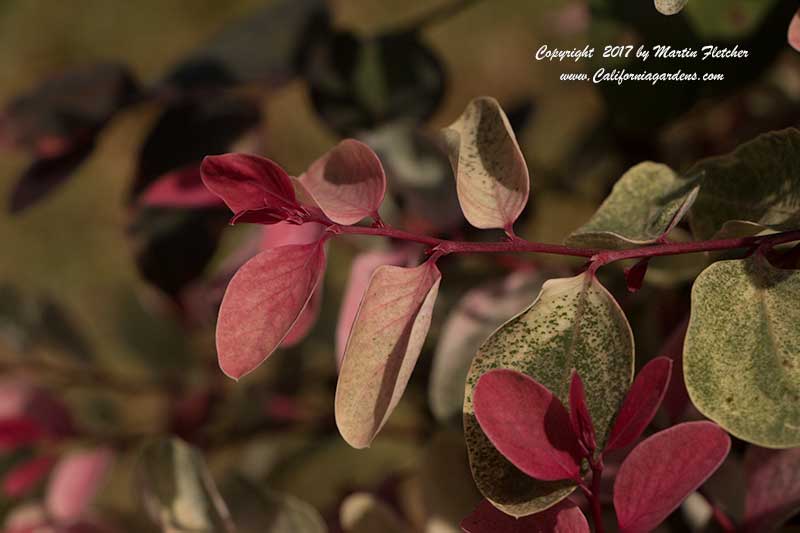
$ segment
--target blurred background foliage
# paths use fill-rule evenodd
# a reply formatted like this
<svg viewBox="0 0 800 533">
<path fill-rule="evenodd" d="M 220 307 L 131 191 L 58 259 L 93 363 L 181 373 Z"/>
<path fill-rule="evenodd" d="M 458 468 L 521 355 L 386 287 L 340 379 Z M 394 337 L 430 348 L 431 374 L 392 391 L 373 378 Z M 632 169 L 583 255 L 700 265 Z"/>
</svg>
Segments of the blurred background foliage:
<svg viewBox="0 0 800 533">
<path fill-rule="evenodd" d="M 532 174 L 532 197 L 517 230 L 524 238 L 557 243 L 591 216 L 616 179 L 632 164 L 650 158 L 684 171 L 699 158 L 724 152 L 764 131 L 795 125 L 800 117 L 800 56 L 786 45 L 786 28 L 797 4 L 790 0 L 692 1 L 682 15 L 666 18 L 643 0 L 443 1 L 185 0 L 132 2 L 11 0 L 0 3 L 0 99 L 6 106 L 0 127 L 4 150 L 0 165 L 0 243 L 0 367 L 6 378 L 40 383 L 66 404 L 80 429 L 73 445 L 111 443 L 121 452 L 108 485 L 95 506 L 123 531 L 144 531 L 154 527 L 140 515 L 133 471 L 139 445 L 149 437 L 174 433 L 202 449 L 218 481 L 237 475 L 262 488 L 289 493 L 313 505 L 336 531 L 341 500 L 355 491 L 371 492 L 418 529 L 451 531 L 476 503 L 457 418 L 436 420 L 427 399 L 433 357 L 443 324 L 466 291 L 522 266 L 545 278 L 575 272 L 581 262 L 557 257 L 461 257 L 442 260 L 444 280 L 428 343 L 403 401 L 374 445 L 367 451 L 350 450 L 337 434 L 332 416 L 336 372 L 334 336 L 338 310 L 354 255 L 379 245 L 374 239 L 337 240 L 331 250 L 320 317 L 307 339 L 279 353 L 240 384 L 227 380 L 217 368 L 213 340 L 213 316 L 232 261 L 259 232 L 253 226 L 226 227 L 229 213 L 203 198 L 192 170 L 205 154 L 241 149 L 269 156 L 296 176 L 343 136 L 358 136 L 379 151 L 391 182 L 385 218 L 411 230 L 467 239 L 493 238 L 470 229 L 459 212 L 451 172 L 436 144 L 436 131 L 454 120 L 474 95 L 494 95 L 508 111 Z M 588 45 L 610 44 L 738 45 L 751 51 L 748 60 L 659 62 L 645 65 L 649 70 L 725 72 L 725 82 L 601 85 L 559 82 L 561 72 L 626 65 L 597 57 L 589 63 L 535 61 L 534 52 L 543 44 L 562 49 Z M 706 261 L 701 256 L 653 260 L 644 289 L 629 296 L 620 272 L 611 270 L 605 281 L 626 310 L 635 331 L 640 364 L 654 355 L 685 314 L 689 281 Z M 186 195 L 200 194 L 193 208 L 147 197 L 148 188 L 171 172 L 186 170 Z M 12 454 L 1 459 L 5 469 L 20 457 Z M 4 510 L 20 503 L 6 497 Z"/>
</svg>

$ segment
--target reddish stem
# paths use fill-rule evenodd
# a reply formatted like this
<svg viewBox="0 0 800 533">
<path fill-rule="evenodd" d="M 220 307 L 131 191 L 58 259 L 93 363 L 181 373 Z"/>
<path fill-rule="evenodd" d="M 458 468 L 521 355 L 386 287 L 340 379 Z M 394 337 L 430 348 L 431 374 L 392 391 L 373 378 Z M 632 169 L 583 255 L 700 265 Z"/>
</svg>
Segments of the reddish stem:
<svg viewBox="0 0 800 533">
<path fill-rule="evenodd" d="M 589 498 L 592 510 L 592 515 L 595 528 L 595 533 L 604 533 L 604 528 L 602 518 L 602 510 L 600 498 L 601 486 L 601 479 L 603 468 L 602 460 L 592 463 L 592 480 L 591 491 Z"/>
<path fill-rule="evenodd" d="M 755 248 L 761 246 L 771 246 L 800 240 L 800 230 L 795 230 L 767 235 L 680 243 L 658 243 L 641 247 L 622 250 L 600 250 L 534 242 L 515 237 L 511 240 L 500 242 L 474 242 L 445 240 L 427 236 L 414 234 L 387 226 L 380 227 L 347 226 L 331 225 L 328 230 L 334 234 L 356 234 L 382 236 L 402 240 L 426 244 L 442 255 L 461 253 L 499 253 L 526 252 L 590 258 L 591 262 L 590 270 L 594 271 L 601 266 L 620 260 L 746 248 Z"/>
</svg>

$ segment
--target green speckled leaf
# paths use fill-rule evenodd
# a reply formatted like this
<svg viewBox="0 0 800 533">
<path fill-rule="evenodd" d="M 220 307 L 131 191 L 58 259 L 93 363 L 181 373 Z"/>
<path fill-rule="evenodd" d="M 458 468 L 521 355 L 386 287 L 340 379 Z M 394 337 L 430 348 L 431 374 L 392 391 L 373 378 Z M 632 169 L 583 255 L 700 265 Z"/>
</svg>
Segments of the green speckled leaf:
<svg viewBox="0 0 800 533">
<path fill-rule="evenodd" d="M 684 347 L 684 371 L 687 388 L 694 405 L 705 415 L 739 438 L 765 447 L 787 447 L 800 446 L 800 309 L 800 272 L 777 269 L 757 255 L 749 259 L 715 262 L 697 278 L 692 291 L 692 311 Z"/>
<path fill-rule="evenodd" d="M 661 13 L 665 15 L 674 15 L 682 11 L 687 4 L 689 0 L 654 0 L 655 6 L 657 10 Z"/>
<path fill-rule="evenodd" d="M 800 226 L 800 131 L 792 128 L 764 134 L 738 148 L 729 154 L 704 160 L 695 165 L 688 175 L 700 175 L 700 192 L 691 210 L 690 221 L 694 236 L 698 239 L 710 239 L 726 226 L 726 236 L 754 234 L 766 228 L 779 230 L 794 229 Z"/>
<path fill-rule="evenodd" d="M 523 516 L 546 509 L 569 495 L 576 487 L 571 481 L 545 482 L 531 479 L 518 470 L 495 449 L 480 428 L 473 411 L 472 397 L 477 378 L 491 369 L 506 368 L 524 372 L 546 386 L 567 405 L 571 369 L 576 368 L 584 380 L 589 410 L 596 427 L 598 446 L 604 444 L 617 410 L 632 380 L 634 359 L 633 337 L 625 316 L 613 298 L 593 276 L 585 273 L 576 277 L 550 280 L 545 283 L 538 297 L 531 306 L 499 328 L 481 347 L 472 363 L 467 379 L 464 404 L 464 429 L 473 476 L 479 489 L 496 507 L 513 516 Z"/>
<path fill-rule="evenodd" d="M 697 194 L 696 184 L 681 178 L 668 166 L 652 162 L 643 162 L 628 170 L 615 185 L 611 193 L 590 220 L 567 238 L 567 245 L 615 249 L 628 248 L 652 243 L 669 231 L 679 222 L 694 201 Z"/>
</svg>

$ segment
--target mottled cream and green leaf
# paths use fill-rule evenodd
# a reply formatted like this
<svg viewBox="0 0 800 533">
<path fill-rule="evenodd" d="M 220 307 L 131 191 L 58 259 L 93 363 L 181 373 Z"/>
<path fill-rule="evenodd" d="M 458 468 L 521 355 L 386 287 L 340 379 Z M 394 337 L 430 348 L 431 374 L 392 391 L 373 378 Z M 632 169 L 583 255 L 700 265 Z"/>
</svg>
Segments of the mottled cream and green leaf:
<svg viewBox="0 0 800 533">
<path fill-rule="evenodd" d="M 800 227 L 800 130 L 790 129 L 767 133 L 741 146 L 729 154 L 704 160 L 695 165 L 689 172 L 689 176 L 698 176 L 700 191 L 690 213 L 691 228 L 696 239 L 701 240 L 713 238 L 725 225 L 725 236 L 756 234 L 766 228 L 778 230 L 790 230 Z"/>
<path fill-rule="evenodd" d="M 141 489 L 145 508 L 152 519 L 165 531 L 190 531 L 200 533 L 231 533 L 235 530 L 229 512 L 214 483 L 199 451 L 177 438 L 164 438 L 146 446 L 141 455 L 138 471 L 138 479 Z"/>
<path fill-rule="evenodd" d="M 716 422 L 736 437 L 765 447 L 787 447 L 800 446 L 800 305 L 800 271 L 776 269 L 758 254 L 748 260 L 719 261 L 708 267 L 696 280 L 692 292 L 692 311 L 684 347 L 684 370 L 686 385 L 693 403 L 703 414 Z"/>
<path fill-rule="evenodd" d="M 479 489 L 496 507 L 513 516 L 523 516 L 546 509 L 569 495 L 576 488 L 573 481 L 545 482 L 531 479 L 517 469 L 496 450 L 482 431 L 474 415 L 472 400 L 474 388 L 481 375 L 495 368 L 513 369 L 528 374 L 547 387 L 567 406 L 571 370 L 576 368 L 585 383 L 588 406 L 596 428 L 598 446 L 604 444 L 616 413 L 632 380 L 634 360 L 634 345 L 633 336 L 625 316 L 613 298 L 592 274 L 585 273 L 575 277 L 549 280 L 544 284 L 538 297 L 531 306 L 499 328 L 481 347 L 472 363 L 467 379 L 464 404 L 464 429 L 473 476 Z"/>
<path fill-rule="evenodd" d="M 681 178 L 668 166 L 652 162 L 643 162 L 631 168 L 618 181 L 610 194 L 589 221 L 569 236 L 566 241 L 568 245 L 610 249 L 630 248 L 655 242 L 669 231 L 681 220 L 696 198 L 697 186 L 693 182 Z"/>
<path fill-rule="evenodd" d="M 677 14 L 682 11 L 687 4 L 689 0 L 654 0 L 655 6 L 657 10 L 661 13 L 665 15 L 673 15 Z"/>
<path fill-rule="evenodd" d="M 529 196 L 530 180 L 527 166 L 507 117 L 497 101 L 489 97 L 481 97 L 472 100 L 460 117 L 443 131 L 448 153 L 456 179 L 458 199 L 465 217 L 473 226 L 483 229 L 495 228 L 509 229 L 525 207 Z"/>
</svg>

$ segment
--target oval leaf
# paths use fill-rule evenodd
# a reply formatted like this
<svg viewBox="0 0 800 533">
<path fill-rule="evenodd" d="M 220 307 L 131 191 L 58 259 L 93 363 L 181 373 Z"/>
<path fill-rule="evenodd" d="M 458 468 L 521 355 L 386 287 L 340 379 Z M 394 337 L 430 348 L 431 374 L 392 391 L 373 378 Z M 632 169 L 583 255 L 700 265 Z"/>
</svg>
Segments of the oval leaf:
<svg viewBox="0 0 800 533">
<path fill-rule="evenodd" d="M 528 200 L 530 181 L 527 166 L 508 119 L 497 101 L 488 97 L 481 97 L 471 101 L 462 115 L 452 124 L 443 130 L 456 180 L 458 197 L 464 215 L 473 226 L 484 229 L 497 228 L 509 230 L 524 208 Z"/>
<path fill-rule="evenodd" d="M 616 412 L 632 380 L 634 347 L 631 330 L 623 313 L 606 289 L 588 272 L 572 278 L 548 280 L 543 286 L 539 296 L 532 305 L 498 329 L 481 347 L 471 366 L 467 380 L 464 404 L 464 425 L 473 476 L 480 491 L 503 511 L 514 516 L 522 516 L 544 510 L 569 495 L 575 488 L 574 482 L 545 482 L 530 479 L 511 464 L 497 451 L 482 431 L 474 416 L 473 391 L 479 377 L 493 368 L 506 368 L 520 371 L 530 376 L 553 392 L 564 403 L 567 399 L 572 368 L 585 377 L 587 407 L 594 423 L 598 448 L 604 445 Z"/>
<path fill-rule="evenodd" d="M 43 456 L 28 460 L 8 471 L 3 480 L 2 487 L 3 493 L 10 498 L 18 498 L 28 493 L 49 473 L 55 462 L 54 458 L 47 456 Z"/>
<path fill-rule="evenodd" d="M 796 51 L 800 52 L 800 9 L 791 20 L 787 36 L 788 42 Z"/>
<path fill-rule="evenodd" d="M 311 195 L 327 217 L 338 224 L 351 225 L 368 216 L 378 219 L 377 212 L 383 200 L 386 188 L 386 178 L 379 158 L 371 148 L 362 142 L 352 139 L 345 139 L 310 166 L 306 173 L 300 176 L 299 181 Z"/>
<path fill-rule="evenodd" d="M 663 14 L 668 16 L 675 15 L 681 12 L 686 5 L 688 4 L 688 0 L 654 0 L 655 6 L 658 11 Z"/>
<path fill-rule="evenodd" d="M 347 341 L 353 326 L 360 303 L 375 270 L 382 265 L 391 265 L 400 266 L 408 262 L 410 254 L 403 250 L 375 250 L 362 253 L 354 259 L 351 265 L 349 280 L 343 297 L 339 313 L 336 332 L 337 368 L 341 368 Z"/>
<path fill-rule="evenodd" d="M 337 426 L 344 439 L 355 448 L 367 447 L 384 424 L 402 396 L 421 350 L 430 325 L 432 310 L 438 291 L 441 274 L 432 260 L 414 268 L 380 266 L 373 275 L 360 306 L 347 345 L 336 389 L 335 410 Z"/>
<path fill-rule="evenodd" d="M 217 489 L 199 452 L 179 439 L 174 438 L 162 440 L 148 444 L 142 452 L 138 466 L 137 474 L 145 508 L 153 521 L 165 531 L 212 533 L 210 532 L 231 533 L 235 530 L 232 524 L 228 510 Z"/>
<path fill-rule="evenodd" d="M 797 325 L 800 321 L 800 309 L 796 304 L 800 296 L 800 271 L 776 269 L 760 254 L 746 260 L 720 261 L 708 267 L 696 280 L 692 292 L 692 310 L 684 347 L 683 371 L 688 392 L 694 405 L 706 416 L 715 421 L 732 434 L 746 441 L 769 447 L 785 447 L 800 446 L 800 356 Z"/>
<path fill-rule="evenodd" d="M 216 332 L 216 343 L 220 367 L 227 376 L 237 379 L 253 370 L 269 357 L 286 337 L 308 303 L 323 274 L 325 263 L 324 246 L 319 242 L 303 245 L 289 245 L 264 251 L 251 259 L 237 271 L 227 288 L 221 304 Z"/>
<path fill-rule="evenodd" d="M 206 187 L 218 196 L 226 203 L 233 213 L 238 215 L 248 211 L 255 211 L 264 215 L 274 223 L 286 219 L 283 214 L 299 207 L 291 179 L 281 167 L 271 160 L 254 155 L 231 153 L 222 155 L 205 157 L 201 165 L 201 176 Z"/>
<path fill-rule="evenodd" d="M 480 377 L 474 391 L 473 404 L 475 415 L 483 431 L 498 451 L 518 468 L 533 478 L 549 481 L 579 478 L 582 455 L 577 436 L 570 422 L 570 415 L 560 401 L 546 388 L 528 376 L 512 370 L 498 369 L 489 372 Z"/>
<path fill-rule="evenodd" d="M 542 285 L 542 276 L 528 272 L 515 272 L 503 280 L 491 282 L 468 291 L 449 313 L 440 335 L 434 356 L 428 392 L 430 407 L 437 419 L 445 421 L 462 412 L 464 387 L 470 364 L 483 341 L 504 322 L 524 308 L 535 298 Z"/>
<path fill-rule="evenodd" d="M 699 175 L 700 191 L 691 211 L 690 221 L 693 234 L 698 239 L 710 239 L 726 225 L 725 231 L 730 237 L 734 234 L 755 234 L 766 228 L 781 230 L 796 229 L 800 224 L 800 211 L 796 208 L 800 200 L 800 131 L 792 128 L 785 130 L 767 133 L 740 146 L 730 154 L 707 159 L 698 163 L 689 171 L 689 175 Z"/>
<path fill-rule="evenodd" d="M 340 522 L 345 533 L 373 533 L 379 531 L 386 533 L 402 533 L 410 529 L 391 507 L 371 494 L 363 492 L 358 492 L 348 496 L 342 503 L 340 510 Z"/>
<path fill-rule="evenodd" d="M 55 521 L 68 523 L 78 519 L 82 516 L 105 480 L 112 465 L 114 455 L 112 451 L 104 448 L 93 450 L 73 453 L 66 456 L 59 461 L 50 477 L 46 491 L 46 506 L 49 514 Z"/>
<path fill-rule="evenodd" d="M 702 421 L 679 424 L 650 437 L 637 446 L 627 457 L 619 469 L 614 486 L 614 505 L 617 515 L 621 533 L 644 533 L 655 529 L 687 496 L 704 482 L 720 465 L 726 457 L 730 448 L 730 437 L 714 423 Z"/>
<path fill-rule="evenodd" d="M 659 357 L 650 361 L 638 374 L 620 409 L 611 432 L 604 452 L 624 448 L 634 443 L 641 435 L 655 415 L 663 399 L 670 381 L 672 362 L 668 357 Z"/>
<path fill-rule="evenodd" d="M 750 445 L 745 456 L 745 466 L 747 491 L 745 509 L 745 531 L 756 533 L 776 530 L 780 526 L 800 509 L 800 448 L 781 450 L 766 449 Z"/>
<path fill-rule="evenodd" d="M 681 178 L 668 166 L 652 162 L 643 162 L 631 168 L 616 183 L 610 194 L 589 221 L 569 236 L 566 242 L 570 245 L 614 249 L 628 248 L 653 243 L 670 231 L 681 219 L 697 197 L 697 186 Z"/>
<path fill-rule="evenodd" d="M 587 521 L 579 507 L 570 501 L 563 501 L 545 511 L 517 519 L 508 515 L 495 508 L 489 501 L 483 500 L 473 512 L 473 513 L 462 521 L 461 526 L 462 530 L 467 533 L 528 533 L 537 532 L 560 533 L 589 533 L 590 529 Z"/>
</svg>

